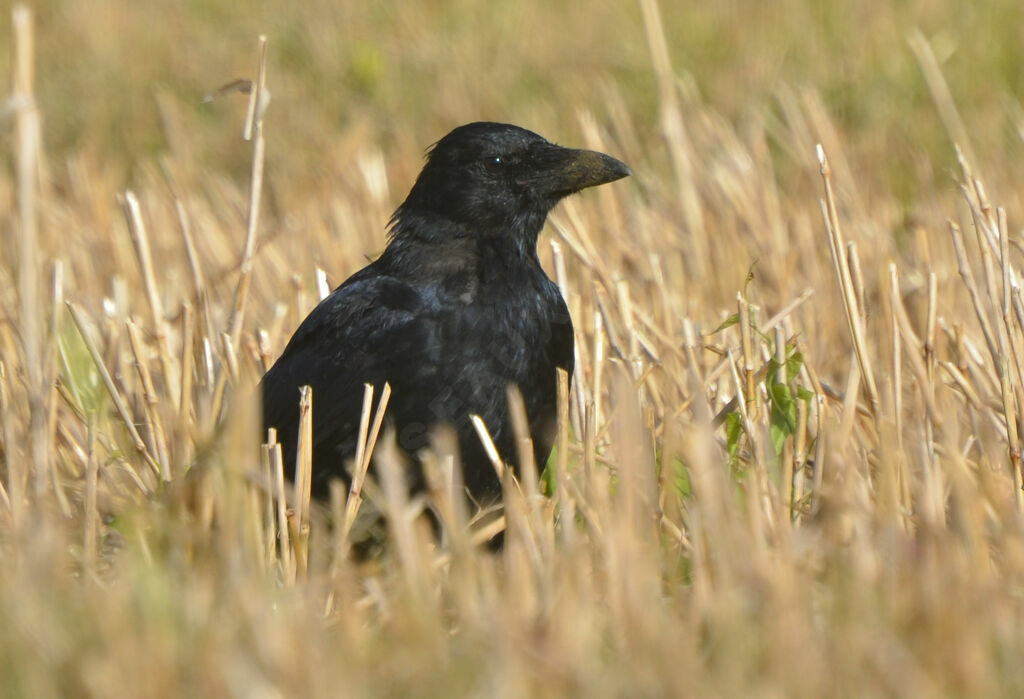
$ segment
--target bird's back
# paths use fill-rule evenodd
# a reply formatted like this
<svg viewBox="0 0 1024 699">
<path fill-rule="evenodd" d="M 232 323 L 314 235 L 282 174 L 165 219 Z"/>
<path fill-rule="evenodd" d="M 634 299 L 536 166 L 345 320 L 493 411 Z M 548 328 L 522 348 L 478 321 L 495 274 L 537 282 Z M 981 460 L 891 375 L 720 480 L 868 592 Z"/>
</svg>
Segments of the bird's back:
<svg viewBox="0 0 1024 699">
<path fill-rule="evenodd" d="M 449 423 L 458 433 L 465 484 L 476 499 L 495 499 L 501 487 L 470 421 L 470 414 L 481 415 L 502 455 L 510 460 L 516 451 L 506 400 L 506 386 L 514 383 L 522 391 L 540 465 L 551 449 L 556 396 L 554 378 L 557 366 L 572 371 L 573 335 L 568 312 L 558 290 L 534 259 L 516 259 L 510 250 L 479 249 L 478 241 L 468 240 L 465 245 L 439 251 L 410 243 L 393 244 L 378 261 L 357 273 L 317 306 L 302 324 L 262 382 L 265 426 L 276 426 L 289 473 L 293 472 L 298 416 L 298 386 L 313 387 L 313 483 L 316 494 L 325 495 L 330 477 L 346 478 L 346 463 L 355 454 L 364 383 L 372 383 L 378 396 L 385 380 L 393 388 L 387 416 L 400 447 L 412 457 L 429 443 L 432 427 Z M 409 481 L 415 489 L 423 484 L 413 457 Z"/>
</svg>

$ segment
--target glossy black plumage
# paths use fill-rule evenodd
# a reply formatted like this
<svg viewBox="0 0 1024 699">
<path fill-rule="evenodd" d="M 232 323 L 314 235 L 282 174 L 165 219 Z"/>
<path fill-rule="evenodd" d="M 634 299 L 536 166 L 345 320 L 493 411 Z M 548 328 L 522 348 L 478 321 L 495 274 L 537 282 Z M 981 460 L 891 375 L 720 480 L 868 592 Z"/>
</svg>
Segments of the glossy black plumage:
<svg viewBox="0 0 1024 699">
<path fill-rule="evenodd" d="M 480 122 L 459 127 L 436 143 L 408 197 L 391 218 L 391 242 L 377 260 L 350 277 L 308 315 L 261 383 L 265 426 L 277 428 L 289 474 L 294 468 L 300 385 L 313 386 L 313 492 L 323 496 L 332 477 L 348 478 L 345 463 L 354 453 L 365 381 L 379 389 L 388 380 L 393 391 L 387 414 L 400 446 L 411 455 L 428 445 L 432 426 L 450 422 L 458 432 L 465 485 L 477 500 L 486 502 L 500 496 L 500 485 L 468 418 L 474 412 L 484 419 L 505 461 L 515 461 L 514 437 L 506 405 L 506 385 L 516 383 L 524 397 L 538 464 L 545 464 L 552 445 L 556 398 L 556 367 L 573 370 L 574 338 L 570 316 L 559 291 L 538 264 L 536 241 L 550 209 L 566 195 L 631 174 L 619 160 L 595 152 L 562 148 L 529 131 L 510 125 Z M 411 469 L 410 486 L 422 485 L 416 468 Z"/>
</svg>

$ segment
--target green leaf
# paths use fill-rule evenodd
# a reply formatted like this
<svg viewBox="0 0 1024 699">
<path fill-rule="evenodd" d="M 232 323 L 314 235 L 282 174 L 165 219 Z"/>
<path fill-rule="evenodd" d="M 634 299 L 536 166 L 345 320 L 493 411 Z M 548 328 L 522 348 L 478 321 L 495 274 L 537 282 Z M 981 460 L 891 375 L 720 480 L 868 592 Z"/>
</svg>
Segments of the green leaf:
<svg viewBox="0 0 1024 699">
<path fill-rule="evenodd" d="M 786 371 L 787 381 L 791 381 L 798 375 L 803 363 L 803 359 L 802 355 L 799 351 L 795 351 L 786 359 Z"/>
<path fill-rule="evenodd" d="M 709 334 L 715 334 L 724 330 L 734 325 L 738 324 L 740 318 L 738 313 L 732 315 L 727 318 L 714 330 Z"/>
<path fill-rule="evenodd" d="M 796 433 L 797 413 L 796 403 L 788 385 L 783 383 L 773 383 L 770 387 L 769 394 L 771 402 L 770 429 L 770 435 L 777 455 L 781 453 L 785 438 Z"/>
<path fill-rule="evenodd" d="M 105 406 L 108 395 L 105 390 L 98 370 L 81 336 L 71 324 L 62 324 L 57 338 L 59 357 L 61 362 L 60 377 L 81 410 L 88 414 L 98 414 Z"/>
<path fill-rule="evenodd" d="M 773 410 L 779 411 L 791 429 L 790 432 L 795 432 L 797 407 L 789 386 L 782 383 L 776 383 L 771 386 L 771 393 L 773 406 Z"/>
<path fill-rule="evenodd" d="M 803 365 L 803 359 L 802 355 L 799 351 L 795 351 L 785 360 L 786 378 L 787 383 L 793 381 L 799 373 Z M 770 386 L 776 379 L 777 374 L 780 368 L 780 364 L 773 356 L 768 363 L 768 369 L 765 380 L 766 386 Z"/>
<path fill-rule="evenodd" d="M 544 496 L 551 497 L 555 494 L 557 486 L 557 446 L 553 447 L 547 463 L 539 476 L 539 489 Z"/>
<path fill-rule="evenodd" d="M 776 457 L 780 455 L 783 449 L 784 443 L 787 436 L 784 428 L 777 422 L 774 412 L 772 418 L 769 431 Z"/>
<path fill-rule="evenodd" d="M 677 492 L 682 498 L 688 498 L 692 493 L 692 488 L 687 468 L 682 460 L 676 458 L 672 460 L 673 474 L 673 482 Z"/>
<path fill-rule="evenodd" d="M 730 464 L 735 465 L 738 459 L 740 437 L 743 432 L 743 428 L 741 416 L 738 412 L 731 412 L 726 417 L 726 430 L 727 448 Z"/>
</svg>

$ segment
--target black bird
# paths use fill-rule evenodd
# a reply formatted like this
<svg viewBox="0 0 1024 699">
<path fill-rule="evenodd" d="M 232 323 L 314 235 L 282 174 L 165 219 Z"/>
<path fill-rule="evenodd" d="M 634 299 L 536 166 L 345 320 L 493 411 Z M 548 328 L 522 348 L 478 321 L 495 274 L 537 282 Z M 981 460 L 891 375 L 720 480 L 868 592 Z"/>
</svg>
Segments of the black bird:
<svg viewBox="0 0 1024 699">
<path fill-rule="evenodd" d="M 566 195 L 631 175 L 627 165 L 602 153 L 558 147 L 529 130 L 506 124 L 480 122 L 459 126 L 433 146 L 411 192 L 390 220 L 390 242 L 379 258 L 347 279 L 309 314 L 261 382 L 265 426 L 277 428 L 288 472 L 294 475 L 299 387 L 308 383 L 313 388 L 313 493 L 325 496 L 330 478 L 348 479 L 345 462 L 354 455 L 365 382 L 374 384 L 377 396 L 386 380 L 393 391 L 386 415 L 401 448 L 412 457 L 428 443 L 432 426 L 447 422 L 457 430 L 465 485 L 476 500 L 485 503 L 500 498 L 501 486 L 468 416 L 481 415 L 505 461 L 515 456 L 515 440 L 506 401 L 506 386 L 516 384 L 523 395 L 538 466 L 543 467 L 551 451 L 556 413 L 556 367 L 574 370 L 574 335 L 570 316 L 557 286 L 548 278 L 537 259 L 537 239 L 549 211 Z M 411 489 L 423 488 L 422 475 L 413 467 L 408 478 Z"/>
</svg>

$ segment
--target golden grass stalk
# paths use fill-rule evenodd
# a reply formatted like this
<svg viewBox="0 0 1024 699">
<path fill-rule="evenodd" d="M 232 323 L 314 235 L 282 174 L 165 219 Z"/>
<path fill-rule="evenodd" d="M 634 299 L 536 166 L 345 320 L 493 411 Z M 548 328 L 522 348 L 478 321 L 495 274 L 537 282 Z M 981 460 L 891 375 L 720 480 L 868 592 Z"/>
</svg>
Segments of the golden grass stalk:
<svg viewBox="0 0 1024 699">
<path fill-rule="evenodd" d="M 26 475 L 20 465 L 26 463 L 14 452 L 13 445 L 18 444 L 15 435 L 14 419 L 11 401 L 8 370 L 6 363 L 0 360 L 0 421 L 7 464 L 6 473 L 6 484 L 4 489 L 3 498 L 7 506 L 6 510 L 14 527 L 19 527 L 25 502 L 24 489 Z"/>
<path fill-rule="evenodd" d="M 840 226 L 831 179 L 831 170 L 823 148 L 819 145 L 816 150 L 825 192 L 825 200 L 822 204 L 822 213 L 832 253 L 832 259 L 842 294 L 843 304 L 861 376 L 864 380 L 873 415 L 877 416 L 879 403 L 878 394 L 866 344 L 863 320 L 865 311 L 857 303 L 857 289 L 859 285 L 855 285 Z"/>
<path fill-rule="evenodd" d="M 59 347 L 60 320 L 64 305 L 64 266 L 58 259 L 53 266 L 52 291 L 52 301 L 49 311 L 50 316 L 49 345 L 46 349 L 44 361 L 49 384 L 56 385 L 57 381 L 55 377 Z M 47 390 L 46 410 L 47 416 L 46 441 L 52 450 L 57 441 L 60 397 L 58 390 Z M 57 459 L 50 458 L 50 479 L 58 506 L 62 514 L 67 518 L 72 517 L 72 509 L 61 480 Z"/>
<path fill-rule="evenodd" d="M 97 497 L 99 464 L 95 452 L 96 439 L 94 422 L 90 421 L 88 427 L 87 458 L 85 490 L 85 515 L 83 527 L 84 537 L 84 562 L 87 570 L 95 570 L 97 562 L 98 547 L 97 543 L 99 520 L 97 509 Z"/>
<path fill-rule="evenodd" d="M 294 515 L 289 522 L 295 527 L 292 536 L 298 578 L 303 580 L 307 578 L 308 565 L 310 526 L 310 508 L 312 476 L 313 424 L 313 392 L 311 386 L 301 386 L 299 392 L 299 424 L 297 444 L 297 452 L 295 457 L 294 498 L 293 503 Z"/>
<path fill-rule="evenodd" d="M 182 309 L 180 338 L 181 336 L 181 385 L 179 391 L 180 401 L 176 434 L 176 445 L 175 458 L 176 462 L 186 468 L 191 462 L 191 442 L 194 376 L 194 315 L 190 304 L 185 304 Z"/>
<path fill-rule="evenodd" d="M 123 424 L 128 433 L 134 447 L 154 475 L 159 478 L 161 474 L 161 469 L 136 428 L 134 420 L 125 403 L 110 373 L 105 364 L 98 348 L 89 331 L 89 324 L 84 314 L 71 300 L 66 302 L 67 307 L 108 393 Z"/>
<path fill-rule="evenodd" d="M 695 266 L 690 270 L 697 278 L 704 277 L 702 267 L 709 258 L 708 238 L 705 226 L 705 219 L 696 185 L 695 168 L 692 159 L 693 151 L 679 102 L 675 77 L 672 67 L 660 11 L 656 0 L 642 0 L 640 4 L 648 46 L 657 82 L 660 111 L 659 124 L 673 168 L 677 190 L 677 201 L 681 208 L 692 252 L 689 260 Z"/>
<path fill-rule="evenodd" d="M 18 4 L 12 9 L 12 21 L 14 33 L 12 71 L 12 99 L 16 107 L 15 118 L 17 201 L 19 244 L 18 286 L 20 301 L 20 319 L 24 366 L 27 378 L 30 421 L 26 440 L 30 446 L 34 491 L 37 495 L 43 492 L 50 473 L 50 450 L 46 435 L 46 389 L 44 381 L 42 322 L 38 315 L 41 308 L 39 281 L 38 203 L 40 136 L 39 116 L 34 96 L 34 42 L 32 18 L 28 7 Z"/>
<path fill-rule="evenodd" d="M 949 220 L 949 229 L 952 239 L 957 259 L 959 272 L 966 287 L 969 291 L 976 315 L 991 357 L 994 361 L 998 361 L 999 351 L 989 321 L 987 310 L 974 276 L 967 254 L 961 230 L 958 224 Z"/>
<path fill-rule="evenodd" d="M 382 425 L 391 394 L 390 384 L 385 382 L 373 417 L 372 428 L 370 424 L 370 415 L 374 393 L 372 384 L 364 384 L 364 398 L 357 444 L 355 463 L 355 470 L 352 476 L 345 508 L 345 517 L 341 537 L 341 541 L 346 541 L 362 502 L 362 491 Z"/>
<path fill-rule="evenodd" d="M 968 131 L 961 118 L 948 84 L 945 79 L 931 45 L 920 30 L 914 29 L 906 39 L 919 64 L 936 107 L 948 134 L 959 149 L 963 150 L 969 163 L 975 164 L 979 162 L 974 155 Z"/>
<path fill-rule="evenodd" d="M 227 337 L 231 346 L 237 345 L 242 330 L 252 274 L 253 256 L 256 249 L 265 157 L 265 140 L 263 132 L 263 120 L 270 97 L 266 84 L 266 50 L 267 38 L 261 34 L 258 43 L 258 58 L 256 79 L 248 88 L 250 99 L 243 137 L 253 142 L 253 154 L 250 172 L 248 206 L 246 220 L 246 235 L 239 265 L 239 274 L 228 324 Z M 213 415 L 219 415 L 228 378 L 223 372 L 218 375 L 214 390 Z"/>
<path fill-rule="evenodd" d="M 283 460 L 281 446 L 276 439 L 276 431 L 271 429 L 268 433 L 268 441 L 264 449 L 269 469 L 274 479 L 273 484 L 274 495 L 277 503 L 276 520 L 276 527 L 281 568 L 283 580 L 286 585 L 294 585 L 297 574 L 294 551 L 291 543 L 289 510 L 287 502 Z"/>
<path fill-rule="evenodd" d="M 743 360 L 743 375 L 742 394 L 747 405 L 747 410 L 755 413 L 759 410 L 757 402 L 758 394 L 755 387 L 755 371 L 753 358 L 754 352 L 752 337 L 752 330 L 749 303 L 738 292 L 737 299 L 741 337 L 741 344 Z"/>
<path fill-rule="evenodd" d="M 146 418 L 146 426 L 152 435 L 152 450 L 161 466 L 161 481 L 168 482 L 171 478 L 169 456 L 163 426 L 157 411 L 159 400 L 151 376 L 138 328 L 133 321 L 129 320 L 126 323 L 131 350 L 134 358 L 134 363 L 141 382 Z"/>
<path fill-rule="evenodd" d="M 229 322 L 230 333 L 233 343 L 237 343 L 244 319 L 244 314 L 252 272 L 252 258 L 256 248 L 265 156 L 265 139 L 263 133 L 263 121 L 266 109 L 269 103 L 269 92 L 266 86 L 266 52 L 267 38 L 261 34 L 258 43 L 258 58 L 256 79 L 250 90 L 250 97 L 243 138 L 253 143 L 253 155 L 250 173 L 248 207 L 246 221 L 246 236 L 241 258 L 239 277 L 235 292 L 231 318 Z"/>
<path fill-rule="evenodd" d="M 133 245 L 135 249 L 151 313 L 158 351 L 163 369 L 165 386 L 176 387 L 179 383 L 177 368 L 168 346 L 168 330 L 153 268 L 149 239 L 142 217 L 138 199 L 131 190 L 125 192 L 123 203 L 124 211 Z M 168 390 L 173 406 L 177 409 L 180 404 L 180 397 L 172 390 Z"/>
<path fill-rule="evenodd" d="M 470 417 L 472 424 L 498 477 L 504 481 L 505 467 L 488 429 L 482 418 L 479 415 L 473 414 Z"/>
</svg>

